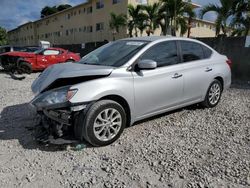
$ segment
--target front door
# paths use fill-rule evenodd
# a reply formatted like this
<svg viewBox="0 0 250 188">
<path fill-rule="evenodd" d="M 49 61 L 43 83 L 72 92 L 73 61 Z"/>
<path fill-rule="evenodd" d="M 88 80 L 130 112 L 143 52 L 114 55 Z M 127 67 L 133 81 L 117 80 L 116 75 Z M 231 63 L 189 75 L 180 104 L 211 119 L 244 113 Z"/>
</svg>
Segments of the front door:
<svg viewBox="0 0 250 188">
<path fill-rule="evenodd" d="M 134 81 L 135 103 L 135 111 L 137 119 L 138 120 L 143 118 L 165 110 L 168 108 L 178 105 L 182 101 L 183 93 L 183 85 L 182 66 L 183 65 L 179 64 L 180 60 L 177 51 L 177 46 L 175 41 L 168 41 L 166 42 L 162 42 L 155 45 L 150 48 L 140 57 L 138 61 L 144 59 L 148 59 L 153 60 L 157 62 L 157 68 L 152 70 L 140 70 L 133 72 Z"/>
<path fill-rule="evenodd" d="M 58 56 L 60 56 L 60 52 L 59 50 L 51 49 L 48 49 L 44 50 L 41 54 L 37 55 L 37 64 L 42 68 L 46 68 L 51 65 L 58 63 Z"/>
</svg>

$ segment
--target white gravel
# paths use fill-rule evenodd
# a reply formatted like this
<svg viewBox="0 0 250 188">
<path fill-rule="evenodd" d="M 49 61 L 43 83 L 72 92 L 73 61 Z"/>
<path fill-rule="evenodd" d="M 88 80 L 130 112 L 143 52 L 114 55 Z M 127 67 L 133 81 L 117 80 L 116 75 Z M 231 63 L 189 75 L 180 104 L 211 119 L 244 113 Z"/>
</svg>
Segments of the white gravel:
<svg viewBox="0 0 250 188">
<path fill-rule="evenodd" d="M 4 73 L 0 73 L 0 109 L 1 113 L 0 120 L 0 187 L 120 187 L 197 187 L 201 188 L 210 187 L 250 187 L 250 89 L 231 89 L 225 92 L 219 105 L 212 109 L 202 109 L 194 106 L 166 114 L 150 120 L 136 124 L 132 127 L 126 129 L 120 139 L 110 146 L 97 148 L 88 147 L 80 151 L 64 150 L 54 146 L 42 146 L 33 141 L 32 132 L 25 128 L 35 123 L 34 114 L 26 104 L 33 98 L 30 89 L 30 85 L 38 73 L 30 75 L 23 81 L 14 80 Z"/>
</svg>

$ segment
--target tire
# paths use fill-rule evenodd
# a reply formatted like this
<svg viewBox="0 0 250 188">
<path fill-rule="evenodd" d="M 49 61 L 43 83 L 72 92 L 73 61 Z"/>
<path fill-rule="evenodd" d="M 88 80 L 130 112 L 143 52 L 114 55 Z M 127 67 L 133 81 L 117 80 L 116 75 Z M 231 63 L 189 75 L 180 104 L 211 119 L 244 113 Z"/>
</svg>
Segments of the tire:
<svg viewBox="0 0 250 188">
<path fill-rule="evenodd" d="M 219 102 L 221 98 L 222 92 L 222 88 L 223 90 L 221 82 L 215 79 L 210 85 L 206 94 L 205 100 L 201 103 L 202 105 L 203 106 L 209 108 L 215 107 Z"/>
<path fill-rule="evenodd" d="M 104 146 L 108 145 L 112 143 L 118 139 L 122 133 L 126 125 L 126 115 L 125 111 L 121 105 L 114 101 L 110 100 L 102 100 L 96 102 L 87 109 L 87 112 L 82 111 L 79 115 L 75 123 L 75 135 L 77 139 L 81 140 L 85 140 L 94 146 Z M 111 120 L 113 116 L 113 121 Z"/>
<path fill-rule="evenodd" d="M 24 73 L 31 74 L 32 72 L 32 68 L 31 64 L 30 64 L 26 62 L 20 62 L 20 64 L 18 66 L 18 71 L 20 71 L 20 73 Z"/>
</svg>

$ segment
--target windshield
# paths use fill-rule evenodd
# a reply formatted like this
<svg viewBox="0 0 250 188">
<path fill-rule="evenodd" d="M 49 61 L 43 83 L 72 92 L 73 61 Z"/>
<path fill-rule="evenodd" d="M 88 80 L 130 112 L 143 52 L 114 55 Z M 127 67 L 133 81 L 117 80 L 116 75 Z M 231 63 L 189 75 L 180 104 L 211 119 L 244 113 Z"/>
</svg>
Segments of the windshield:
<svg viewBox="0 0 250 188">
<path fill-rule="evenodd" d="M 36 54 L 38 54 L 44 51 L 44 49 L 39 49 L 33 52 Z"/>
<path fill-rule="evenodd" d="M 87 55 L 81 59 L 79 63 L 82 64 L 98 65 L 119 67 L 123 65 L 130 59 L 141 49 L 149 42 L 143 41 L 122 40 L 119 41 L 117 41 L 109 43 L 95 50 Z"/>
</svg>

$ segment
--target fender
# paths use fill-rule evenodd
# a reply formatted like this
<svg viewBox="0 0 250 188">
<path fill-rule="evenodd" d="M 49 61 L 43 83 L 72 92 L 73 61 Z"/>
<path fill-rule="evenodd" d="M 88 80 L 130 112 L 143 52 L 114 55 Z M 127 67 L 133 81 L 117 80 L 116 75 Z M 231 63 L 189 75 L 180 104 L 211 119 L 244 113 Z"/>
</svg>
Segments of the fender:
<svg viewBox="0 0 250 188">
<path fill-rule="evenodd" d="M 33 62 L 29 60 L 28 60 L 25 58 L 21 57 L 17 59 L 16 65 L 17 67 L 21 64 L 20 63 L 24 61 L 30 64 L 31 64 L 32 68 L 33 66 Z"/>
</svg>

